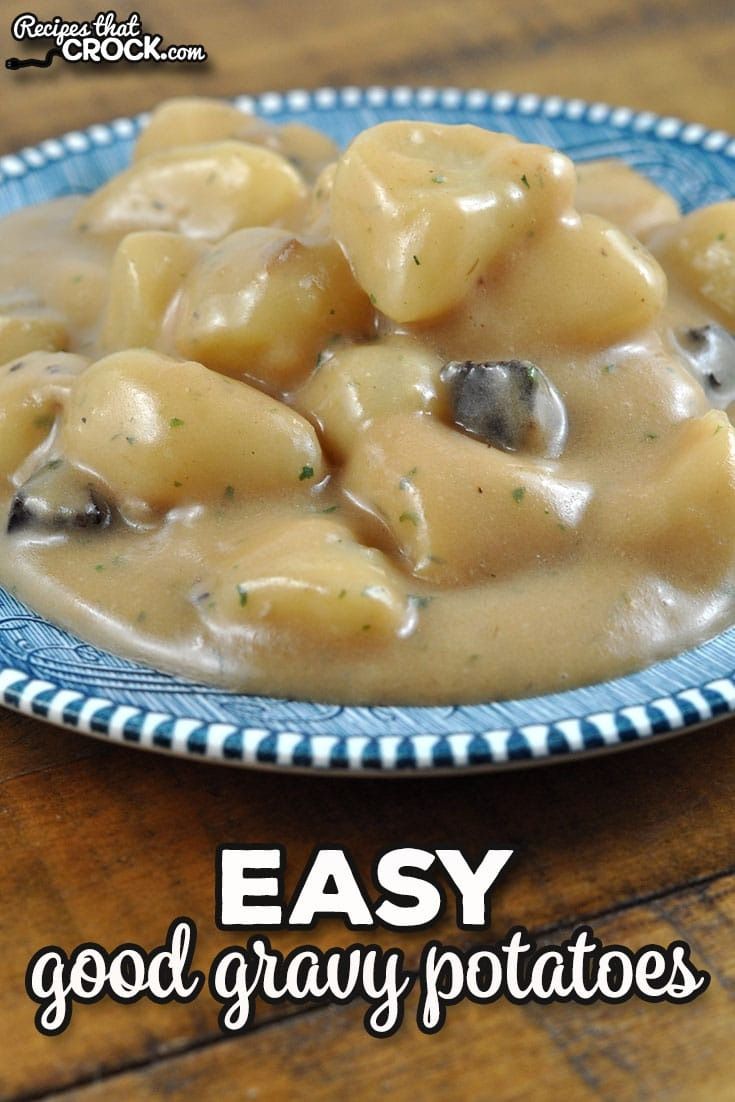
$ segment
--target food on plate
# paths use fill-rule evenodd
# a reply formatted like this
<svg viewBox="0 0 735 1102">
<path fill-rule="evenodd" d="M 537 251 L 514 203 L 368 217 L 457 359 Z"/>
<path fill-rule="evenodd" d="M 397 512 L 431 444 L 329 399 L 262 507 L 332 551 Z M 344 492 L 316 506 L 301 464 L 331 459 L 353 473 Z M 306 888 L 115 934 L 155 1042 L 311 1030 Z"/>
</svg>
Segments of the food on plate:
<svg viewBox="0 0 735 1102">
<path fill-rule="evenodd" d="M 324 134 L 295 123 L 278 127 L 216 100 L 181 99 L 160 105 L 141 133 L 129 167 L 90 195 L 66 197 L 5 218 L 0 282 L 0 582 L 50 619 L 101 645 L 174 672 L 237 690 L 346 703 L 454 704 L 554 690 L 621 674 L 700 642 L 735 619 L 735 364 L 735 200 L 682 215 L 674 199 L 627 165 L 609 160 L 576 165 L 561 152 L 472 126 L 399 120 L 368 128 L 341 153 Z"/>
</svg>

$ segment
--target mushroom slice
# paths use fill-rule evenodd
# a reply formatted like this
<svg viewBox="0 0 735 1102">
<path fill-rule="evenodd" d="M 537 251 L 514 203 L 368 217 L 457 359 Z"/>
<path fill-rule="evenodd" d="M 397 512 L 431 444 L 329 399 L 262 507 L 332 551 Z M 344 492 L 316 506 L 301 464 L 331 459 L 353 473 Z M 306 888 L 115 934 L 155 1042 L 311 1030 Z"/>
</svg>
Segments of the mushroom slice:
<svg viewBox="0 0 735 1102">
<path fill-rule="evenodd" d="M 108 503 L 99 497 L 94 488 L 77 470 L 60 460 L 53 460 L 44 466 L 18 489 L 12 501 L 7 526 L 8 533 L 30 525 L 46 529 L 107 527 L 111 521 L 112 511 Z"/>
<path fill-rule="evenodd" d="M 525 451 L 557 459 L 564 449 L 568 430 L 566 411 L 558 391 L 539 367 L 525 360 L 470 362 L 451 361 L 442 369 L 441 379 L 449 388 L 455 424 L 470 435 L 505 451 Z"/>
<path fill-rule="evenodd" d="M 735 399 L 735 336 L 722 326 L 714 322 L 699 327 L 686 329 L 673 335 L 680 352 L 687 362 L 692 372 L 701 384 L 712 406 L 719 409 L 726 409 Z"/>
</svg>

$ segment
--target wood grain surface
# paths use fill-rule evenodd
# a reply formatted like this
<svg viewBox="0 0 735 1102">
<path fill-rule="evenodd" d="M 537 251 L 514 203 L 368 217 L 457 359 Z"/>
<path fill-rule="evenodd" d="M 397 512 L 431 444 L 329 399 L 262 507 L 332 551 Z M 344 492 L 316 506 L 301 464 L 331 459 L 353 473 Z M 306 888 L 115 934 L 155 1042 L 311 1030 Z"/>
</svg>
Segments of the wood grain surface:
<svg viewBox="0 0 735 1102">
<path fill-rule="evenodd" d="M 229 770 L 121 749 L 0 710 L 0 1098 L 7 1099 L 135 1100 L 443 1098 L 477 1100 L 729 1100 L 735 1098 L 735 1062 L 732 1040 L 735 993 L 735 759 L 732 722 L 609 757 L 500 775 L 396 781 L 332 779 Z M 469 947 L 522 922 L 542 940 L 557 941 L 584 920 L 606 941 L 630 945 L 686 939 L 696 963 L 713 975 L 709 991 L 690 1005 L 532 1006 L 458 1004 L 441 1033 L 427 1038 L 416 1029 L 410 1003 L 403 1028 L 390 1040 L 370 1040 L 361 1027 L 363 1007 L 260 1007 L 253 1032 L 233 1039 L 219 1035 L 216 1003 L 206 994 L 190 1004 L 78 1007 L 67 1033 L 46 1039 L 33 1030 L 33 1006 L 22 989 L 26 963 L 38 947 L 54 942 L 70 950 L 81 942 L 159 944 L 172 918 L 185 913 L 199 924 L 198 968 L 238 936 L 217 932 L 213 919 L 214 848 L 224 841 L 280 843 L 288 848 L 290 888 L 313 846 L 336 843 L 349 847 L 365 877 L 377 851 L 399 844 L 456 845 L 478 857 L 489 846 L 510 845 L 517 855 L 493 894 L 492 932 L 459 931 L 449 911 L 429 930 L 404 936 L 375 932 L 375 941 L 403 946 L 410 966 L 429 937 Z M 162 0 L 136 5 L 147 29 L 174 43 L 203 43 L 211 58 L 205 66 L 54 67 L 0 74 L 0 152 L 61 132 L 149 107 L 163 97 L 184 93 L 219 94 L 332 84 L 392 83 L 498 87 L 606 100 L 735 130 L 735 24 L 731 0 L 522 0 L 446 2 L 407 0 L 217 3 L 197 6 Z M 10 21 L 22 9 L 3 0 L 0 10 L 0 57 L 36 55 L 10 39 Z M 29 5 L 41 17 L 90 18 L 98 5 L 54 2 Z M 324 921 L 307 936 L 322 947 L 353 942 L 354 933 Z M 305 942 L 303 931 L 273 937 L 282 950 Z"/>
</svg>

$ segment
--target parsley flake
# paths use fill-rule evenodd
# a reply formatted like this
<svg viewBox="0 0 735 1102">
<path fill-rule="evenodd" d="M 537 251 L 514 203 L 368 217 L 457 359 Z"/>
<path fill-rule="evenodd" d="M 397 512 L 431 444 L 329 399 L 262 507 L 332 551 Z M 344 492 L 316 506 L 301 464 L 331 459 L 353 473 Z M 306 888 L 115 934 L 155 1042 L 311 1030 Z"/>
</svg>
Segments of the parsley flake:
<svg viewBox="0 0 735 1102">
<path fill-rule="evenodd" d="M 238 584 L 236 587 L 237 592 L 239 596 L 239 601 L 240 607 L 244 607 L 247 603 L 248 599 L 248 591 L 242 584 Z"/>
<path fill-rule="evenodd" d="M 526 492 L 525 488 L 521 486 L 512 489 L 512 496 L 515 502 L 519 504 L 525 496 Z"/>
<path fill-rule="evenodd" d="M 183 426 L 185 422 L 181 419 L 177 417 L 170 418 L 169 424 L 170 428 L 175 429 Z"/>
<path fill-rule="evenodd" d="M 314 476 L 314 471 L 313 467 L 308 465 L 304 465 L 301 470 L 299 477 L 299 481 L 302 481 L 310 479 Z"/>
</svg>

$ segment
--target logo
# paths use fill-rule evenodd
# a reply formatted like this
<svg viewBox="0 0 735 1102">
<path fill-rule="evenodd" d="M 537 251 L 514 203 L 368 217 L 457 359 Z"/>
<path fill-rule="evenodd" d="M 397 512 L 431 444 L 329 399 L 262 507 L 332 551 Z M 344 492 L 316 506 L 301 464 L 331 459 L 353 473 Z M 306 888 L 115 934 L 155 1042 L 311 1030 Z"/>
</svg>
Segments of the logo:
<svg viewBox="0 0 735 1102">
<path fill-rule="evenodd" d="M 119 20 L 116 11 L 100 12 L 89 22 L 67 21 L 60 17 L 43 21 L 31 12 L 17 15 L 11 26 L 12 37 L 19 42 L 54 41 L 55 45 L 47 50 L 43 59 L 34 58 L 24 59 L 12 57 L 6 59 L 5 68 L 12 70 L 29 67 L 48 68 L 56 57 L 72 64 L 80 63 L 155 62 L 201 63 L 207 60 L 207 52 L 201 44 L 177 45 L 164 45 L 163 36 L 145 33 L 139 13 L 131 12 L 126 19 Z"/>
</svg>

